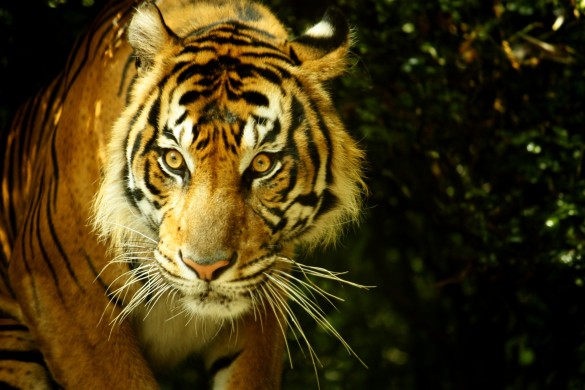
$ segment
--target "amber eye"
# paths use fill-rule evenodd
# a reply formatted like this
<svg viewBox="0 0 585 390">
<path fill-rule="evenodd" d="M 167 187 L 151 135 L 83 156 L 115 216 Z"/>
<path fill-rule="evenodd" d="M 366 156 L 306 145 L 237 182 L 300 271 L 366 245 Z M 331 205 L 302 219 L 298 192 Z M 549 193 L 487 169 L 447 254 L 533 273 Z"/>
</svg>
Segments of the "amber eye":
<svg viewBox="0 0 585 390">
<path fill-rule="evenodd" d="M 260 174 L 268 172 L 272 166 L 273 163 L 272 158 L 268 155 L 264 153 L 259 153 L 261 154 L 256 155 L 253 160 L 251 166 L 253 171 Z"/>
<path fill-rule="evenodd" d="M 167 151 L 166 151 L 164 155 L 164 160 L 168 167 L 175 170 L 178 170 L 182 168 L 184 164 L 184 159 L 182 155 L 177 151 L 172 149 Z"/>
</svg>

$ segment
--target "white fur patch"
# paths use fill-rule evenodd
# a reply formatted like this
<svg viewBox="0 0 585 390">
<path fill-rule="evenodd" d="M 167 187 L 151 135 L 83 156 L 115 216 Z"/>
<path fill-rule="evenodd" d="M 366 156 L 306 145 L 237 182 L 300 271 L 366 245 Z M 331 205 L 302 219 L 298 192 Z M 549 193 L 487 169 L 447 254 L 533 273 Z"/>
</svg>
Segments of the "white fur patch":
<svg viewBox="0 0 585 390">
<path fill-rule="evenodd" d="M 191 313 L 180 314 L 181 306 L 174 307 L 169 304 L 169 297 L 163 297 L 152 307 L 140 306 L 134 314 L 136 328 L 138 336 L 150 362 L 156 365 L 174 365 L 191 353 L 201 351 L 207 343 L 215 337 L 220 329 L 224 320 L 196 315 L 192 316 Z"/>
<path fill-rule="evenodd" d="M 321 38 L 331 38 L 334 34 L 334 30 L 333 26 L 329 23 L 325 21 L 322 21 L 312 27 L 304 33 L 312 37 Z"/>
<path fill-rule="evenodd" d="M 128 30 L 128 38 L 133 47 L 142 54 L 150 58 L 154 57 L 164 44 L 167 38 L 167 34 L 158 14 L 158 12 L 154 6 L 139 7 L 133 17 Z"/>
</svg>

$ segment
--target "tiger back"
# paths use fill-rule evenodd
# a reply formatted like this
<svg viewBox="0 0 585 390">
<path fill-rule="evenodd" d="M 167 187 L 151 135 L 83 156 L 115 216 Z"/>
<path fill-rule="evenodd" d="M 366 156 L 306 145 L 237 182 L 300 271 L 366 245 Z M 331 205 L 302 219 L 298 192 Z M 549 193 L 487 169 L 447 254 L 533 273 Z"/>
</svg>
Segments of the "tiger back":
<svg viewBox="0 0 585 390">
<path fill-rule="evenodd" d="M 328 11 L 322 21 L 294 40 L 267 7 L 243 0 L 211 1 L 162 0 L 155 3 L 111 2 L 75 47 L 61 76 L 20 109 L 6 138 L 6 152 L 2 167 L 0 318 L 0 383 L 18 388 L 157 388 L 154 372 L 167 370 L 195 352 L 202 357 L 214 389 L 279 388 L 287 325 L 299 326 L 288 303 L 296 302 L 329 331 L 336 333 L 311 298 L 310 283 L 290 275 L 293 270 L 333 279 L 334 273 L 294 261 L 295 247 L 334 242 L 342 226 L 358 216 L 363 186 L 361 167 L 364 155 L 343 127 L 324 85 L 346 71 L 350 34 L 345 18 L 336 10 Z"/>
</svg>

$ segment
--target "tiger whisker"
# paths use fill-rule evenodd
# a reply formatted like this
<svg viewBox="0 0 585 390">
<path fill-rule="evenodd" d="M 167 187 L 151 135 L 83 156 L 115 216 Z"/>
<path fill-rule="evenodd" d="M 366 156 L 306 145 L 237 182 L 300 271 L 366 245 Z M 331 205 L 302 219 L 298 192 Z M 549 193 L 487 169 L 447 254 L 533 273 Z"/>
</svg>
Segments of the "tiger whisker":
<svg viewBox="0 0 585 390">
<path fill-rule="evenodd" d="M 111 225 L 114 226 L 125 229 L 142 237 L 156 244 L 158 243 L 158 241 L 141 232 L 126 225 L 121 224 L 109 221 L 104 221 L 101 223 L 106 223 Z"/>
<path fill-rule="evenodd" d="M 162 279 L 155 271 L 156 267 L 150 263 L 143 263 L 138 268 L 128 271 L 123 275 L 130 276 L 125 283 L 120 287 L 111 293 L 118 296 L 124 290 L 124 302 L 131 287 L 134 283 L 144 282 L 132 296 L 129 302 L 111 322 L 112 325 L 119 324 L 126 319 L 131 312 L 138 306 L 146 301 L 158 287 L 165 284 L 160 280 Z"/>
<path fill-rule="evenodd" d="M 286 315 L 281 309 L 279 304 L 273 305 L 269 305 L 272 309 L 274 313 L 281 332 L 284 340 L 290 367 L 293 368 L 293 362 L 291 353 L 286 335 L 286 324 L 288 323 Z M 262 304 L 263 310 L 266 310 L 266 303 L 264 300 L 264 296 L 271 301 L 270 294 L 265 290 L 269 287 L 262 284 L 261 289 L 263 293 L 258 295 Z M 285 322 L 285 326 L 281 321 L 281 317 Z M 277 309 L 280 313 L 280 317 L 276 311 Z"/>
<path fill-rule="evenodd" d="M 158 280 L 157 283 L 159 284 L 155 287 L 157 287 L 155 294 L 151 299 L 146 302 L 146 307 L 150 309 L 147 312 L 144 317 L 144 321 L 148 317 L 151 312 L 163 295 L 168 292 L 171 288 L 169 285 L 163 283 L 161 288 L 160 289 L 161 284 Z"/>
<path fill-rule="evenodd" d="M 307 281 L 300 279 L 289 273 L 283 272 L 285 271 L 276 270 L 274 271 L 284 277 L 292 279 L 295 282 L 299 284 L 306 289 L 307 292 L 311 295 L 313 299 L 317 299 L 314 294 L 315 293 L 320 296 L 324 299 L 333 307 L 337 310 L 337 308 L 333 302 L 330 298 L 343 302 L 343 299 L 323 289 L 315 284 L 311 281 Z"/>
<path fill-rule="evenodd" d="M 282 262 L 291 265 L 295 269 L 303 273 L 309 282 L 312 283 L 307 275 L 315 276 L 323 279 L 327 279 L 339 282 L 343 284 L 362 289 L 368 290 L 376 286 L 367 286 L 356 283 L 339 277 L 339 275 L 347 274 L 347 272 L 335 272 L 319 267 L 311 266 L 303 264 L 288 258 L 279 256 L 277 259 Z"/>
<path fill-rule="evenodd" d="M 300 337 L 304 342 L 307 348 L 308 354 L 313 366 L 318 386 L 319 389 L 320 387 L 318 375 L 317 364 L 322 368 L 322 364 L 301 326 L 296 316 L 288 304 L 285 298 L 277 291 L 275 289 L 280 288 L 279 283 L 272 280 L 273 282 L 265 286 L 268 292 L 267 296 L 270 297 L 274 307 L 275 305 L 281 312 L 284 311 L 288 316 L 283 317 L 288 319 L 288 323 L 295 326 L 290 328 L 296 336 L 295 328 Z M 268 273 L 264 274 L 269 277 Z M 299 343 L 299 339 L 295 337 Z M 302 346 L 300 351 L 303 351 Z"/>
<path fill-rule="evenodd" d="M 290 279 L 278 274 L 274 274 L 270 275 L 267 275 L 273 282 L 287 294 L 290 300 L 296 303 L 312 318 L 316 321 L 319 326 L 339 340 L 349 354 L 354 356 L 362 365 L 367 366 L 340 334 L 327 319 L 325 313 L 316 302 L 313 301 L 307 296 L 302 288 L 292 283 Z M 355 283 L 349 282 L 353 285 Z"/>
<path fill-rule="evenodd" d="M 185 313 L 187 310 L 188 309 L 184 309 L 180 311 L 179 311 L 173 315 L 169 317 L 165 320 L 165 322 L 169 322 L 181 315 Z"/>
</svg>

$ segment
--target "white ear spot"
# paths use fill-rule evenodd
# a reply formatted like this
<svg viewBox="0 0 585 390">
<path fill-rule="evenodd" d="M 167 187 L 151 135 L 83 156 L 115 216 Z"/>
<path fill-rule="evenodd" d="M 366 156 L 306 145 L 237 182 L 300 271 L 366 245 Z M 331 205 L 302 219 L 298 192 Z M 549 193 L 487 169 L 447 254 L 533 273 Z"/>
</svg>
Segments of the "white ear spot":
<svg viewBox="0 0 585 390">
<path fill-rule="evenodd" d="M 332 25 L 326 21 L 321 21 L 312 27 L 308 30 L 307 30 L 305 34 L 316 38 L 331 38 L 334 34 L 334 29 Z"/>
</svg>

